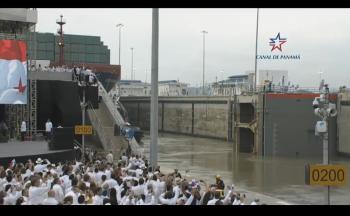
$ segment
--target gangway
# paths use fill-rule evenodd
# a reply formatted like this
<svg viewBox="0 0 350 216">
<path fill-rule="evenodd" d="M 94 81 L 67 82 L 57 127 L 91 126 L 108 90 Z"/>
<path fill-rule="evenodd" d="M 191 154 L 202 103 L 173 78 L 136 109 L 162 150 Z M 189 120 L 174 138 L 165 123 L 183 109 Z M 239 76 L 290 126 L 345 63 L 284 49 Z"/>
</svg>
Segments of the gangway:
<svg viewBox="0 0 350 216">
<path fill-rule="evenodd" d="M 120 128 L 126 127 L 127 123 L 121 114 L 118 108 L 119 106 L 120 108 L 125 109 L 118 100 L 115 102 L 113 102 L 112 98 L 107 92 L 101 83 L 98 80 L 99 90 L 99 95 L 102 97 L 102 101 L 111 115 L 112 117 L 113 122 Z M 140 155 L 141 153 L 140 147 L 138 143 L 135 138 L 136 137 L 131 137 L 133 138 L 128 139 L 129 144 L 132 151 L 133 152 Z"/>
</svg>

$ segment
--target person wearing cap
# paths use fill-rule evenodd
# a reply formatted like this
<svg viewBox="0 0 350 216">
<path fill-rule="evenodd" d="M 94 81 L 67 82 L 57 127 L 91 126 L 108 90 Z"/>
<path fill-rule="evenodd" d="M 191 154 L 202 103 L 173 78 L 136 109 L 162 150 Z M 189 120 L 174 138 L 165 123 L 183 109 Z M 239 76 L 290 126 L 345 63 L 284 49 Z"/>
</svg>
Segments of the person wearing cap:
<svg viewBox="0 0 350 216">
<path fill-rule="evenodd" d="M 222 190 L 226 189 L 225 188 L 225 185 L 223 181 L 224 180 L 222 180 L 220 175 L 216 175 L 216 181 L 217 189 Z"/>
</svg>

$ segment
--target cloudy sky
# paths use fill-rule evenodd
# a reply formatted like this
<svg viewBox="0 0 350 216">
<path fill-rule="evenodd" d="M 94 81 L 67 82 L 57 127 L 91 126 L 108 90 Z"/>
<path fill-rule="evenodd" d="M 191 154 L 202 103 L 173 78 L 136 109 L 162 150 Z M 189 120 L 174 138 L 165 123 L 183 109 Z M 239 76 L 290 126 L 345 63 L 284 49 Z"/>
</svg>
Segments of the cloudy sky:
<svg viewBox="0 0 350 216">
<path fill-rule="evenodd" d="M 202 81 L 202 66 L 203 38 L 200 30 L 207 30 L 206 41 L 206 83 L 232 75 L 244 74 L 248 70 L 254 70 L 256 18 L 256 9 L 160 9 L 159 20 L 160 24 L 159 47 L 159 80 L 177 79 L 198 87 Z M 306 87 L 318 86 L 320 78 L 319 71 L 323 72 L 322 76 L 333 88 L 342 85 L 350 86 L 350 49 L 350 9 L 260 9 L 259 24 L 258 55 L 280 54 L 287 55 L 300 55 L 300 60 L 258 60 L 258 69 L 279 69 L 288 70 L 290 82 Z M 136 79 L 150 81 L 151 55 L 151 35 L 152 9 L 38 9 L 38 20 L 37 31 L 42 32 L 56 32 L 58 25 L 54 22 L 62 13 L 68 22 L 64 27 L 64 33 L 101 36 L 102 41 L 111 49 L 111 64 L 118 63 L 118 37 L 116 23 L 123 23 L 121 53 L 122 79 L 130 79 L 131 63 L 131 52 L 130 47 L 134 47 L 134 63 Z M 282 52 L 275 50 L 271 53 L 270 38 L 275 38 L 280 31 L 281 38 L 286 38 L 287 42 L 282 45 Z"/>
</svg>

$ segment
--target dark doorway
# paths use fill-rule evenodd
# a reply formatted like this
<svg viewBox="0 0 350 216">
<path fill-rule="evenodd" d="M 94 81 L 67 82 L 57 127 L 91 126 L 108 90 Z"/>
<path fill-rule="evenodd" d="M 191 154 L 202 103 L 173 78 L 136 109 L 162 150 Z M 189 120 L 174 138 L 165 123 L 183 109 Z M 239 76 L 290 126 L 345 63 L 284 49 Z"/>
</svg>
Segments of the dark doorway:
<svg viewBox="0 0 350 216">
<path fill-rule="evenodd" d="M 254 113 L 255 111 L 253 105 L 250 103 L 241 103 L 240 106 L 240 122 L 243 123 L 249 123 L 254 120 Z"/>
<path fill-rule="evenodd" d="M 239 131 L 240 132 L 239 137 L 240 141 L 239 139 L 240 146 L 239 147 L 240 152 L 247 153 L 253 153 L 253 149 L 255 144 L 254 141 L 254 134 L 250 129 L 246 128 L 240 128 Z"/>
<path fill-rule="evenodd" d="M 0 104 L 0 122 L 5 121 L 6 121 L 6 117 L 5 112 L 6 109 L 5 108 L 6 105 L 4 104 Z"/>
</svg>

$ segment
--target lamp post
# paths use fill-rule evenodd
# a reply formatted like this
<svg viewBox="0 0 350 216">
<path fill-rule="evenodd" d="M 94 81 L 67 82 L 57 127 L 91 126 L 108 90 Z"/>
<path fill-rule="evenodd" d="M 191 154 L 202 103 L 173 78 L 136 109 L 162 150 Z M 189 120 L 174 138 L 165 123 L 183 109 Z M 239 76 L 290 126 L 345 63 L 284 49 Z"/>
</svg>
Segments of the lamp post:
<svg viewBox="0 0 350 216">
<path fill-rule="evenodd" d="M 86 86 L 86 82 L 84 81 L 80 81 L 79 84 L 82 88 L 83 92 L 83 100 L 81 104 L 82 114 L 82 124 L 84 128 L 85 126 L 85 121 L 86 105 L 87 107 L 85 94 Z M 82 134 L 82 162 L 85 163 L 85 136 L 86 135 Z"/>
<path fill-rule="evenodd" d="M 203 75 L 202 88 L 203 86 L 202 91 L 202 95 L 204 95 L 205 81 L 205 34 L 209 33 L 208 32 L 204 30 L 200 32 L 203 34 Z"/>
<path fill-rule="evenodd" d="M 257 57 L 258 41 L 258 34 L 259 18 L 259 8 L 257 8 L 257 15 L 256 30 L 256 40 L 255 55 L 255 63 L 254 78 L 254 91 L 256 91 L 257 85 Z"/>
<path fill-rule="evenodd" d="M 150 162 L 153 172 L 157 166 L 157 162 L 158 156 L 157 157 L 158 150 L 158 56 L 159 34 L 159 9 L 155 7 L 152 11 L 152 43 L 151 66 L 151 104 L 150 111 L 151 109 L 150 118 L 150 134 L 151 138 L 150 147 Z"/>
<path fill-rule="evenodd" d="M 322 80 L 322 76 L 323 72 L 321 71 L 319 72 L 318 73 L 320 77 L 320 83 Z"/>
<path fill-rule="evenodd" d="M 134 68 L 133 64 L 133 60 L 134 48 L 132 47 L 130 48 L 131 52 L 131 80 L 133 80 L 133 72 Z"/>
<path fill-rule="evenodd" d="M 119 59 L 118 63 L 120 66 L 121 62 L 121 59 L 120 61 L 121 57 L 121 29 L 124 25 L 120 23 L 115 26 L 118 28 L 119 28 L 119 48 L 118 61 Z M 120 70 L 120 74 L 118 84 L 118 94 L 120 98 L 121 95 L 120 88 L 121 72 Z"/>
</svg>

